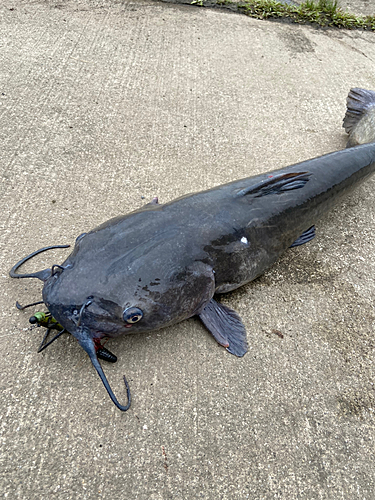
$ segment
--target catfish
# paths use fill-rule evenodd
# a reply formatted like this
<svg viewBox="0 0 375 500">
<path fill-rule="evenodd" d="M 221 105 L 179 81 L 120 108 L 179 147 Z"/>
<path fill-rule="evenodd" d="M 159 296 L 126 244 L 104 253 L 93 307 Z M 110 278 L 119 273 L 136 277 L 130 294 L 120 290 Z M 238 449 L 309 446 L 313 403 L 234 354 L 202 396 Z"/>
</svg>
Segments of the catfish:
<svg viewBox="0 0 375 500">
<path fill-rule="evenodd" d="M 218 295 L 234 290 L 255 279 L 271 267 L 288 248 L 305 244 L 315 237 L 315 222 L 356 186 L 375 171 L 375 145 L 374 140 L 375 92 L 352 88 L 348 97 L 344 126 L 349 135 L 348 148 L 276 170 L 232 182 L 204 191 L 187 195 L 165 204 L 159 204 L 157 199 L 133 212 L 111 219 L 77 238 L 72 252 L 63 263 L 35 273 L 20 274 L 16 271 L 26 260 L 51 247 L 43 248 L 24 258 L 12 268 L 10 275 L 15 278 L 34 277 L 43 281 L 43 301 L 54 324 L 60 327 L 58 337 L 64 330 L 72 334 L 89 356 L 112 400 L 120 410 L 125 411 L 130 407 L 130 389 L 124 376 L 128 399 L 127 405 L 121 405 L 111 389 L 98 359 L 98 354 L 103 354 L 102 340 L 134 333 L 148 332 L 170 326 L 197 315 L 219 344 L 238 357 L 243 357 L 248 348 L 245 324 L 234 310 L 216 300 Z"/>
</svg>

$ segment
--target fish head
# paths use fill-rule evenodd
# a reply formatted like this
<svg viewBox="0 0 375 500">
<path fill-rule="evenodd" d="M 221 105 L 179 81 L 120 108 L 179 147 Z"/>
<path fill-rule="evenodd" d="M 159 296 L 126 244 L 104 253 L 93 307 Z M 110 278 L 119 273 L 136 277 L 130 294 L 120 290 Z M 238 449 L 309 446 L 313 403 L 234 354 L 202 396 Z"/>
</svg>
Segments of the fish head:
<svg viewBox="0 0 375 500">
<path fill-rule="evenodd" d="M 97 357 L 97 352 L 102 338 L 115 337 L 125 334 L 151 331 L 168 326 L 200 313 L 212 298 L 215 288 L 213 268 L 176 238 L 184 237 L 180 230 L 169 225 L 152 234 L 152 230 L 131 232 L 132 220 L 120 219 L 120 223 L 111 222 L 78 239 L 72 253 L 65 262 L 54 270 L 43 286 L 43 300 L 52 316 L 70 333 L 74 336 L 89 356 L 112 400 L 120 410 L 125 411 L 129 405 L 123 406 L 118 402 L 109 385 Z M 184 253 L 175 250 L 187 247 Z M 124 230 L 121 223 L 128 225 Z M 139 223 L 132 226 L 140 227 Z"/>
<path fill-rule="evenodd" d="M 84 266 L 73 260 L 61 270 L 60 269 L 46 281 L 43 290 L 43 299 L 50 313 L 64 328 L 74 336 L 83 328 L 90 333 L 91 338 L 98 339 L 132 333 L 146 332 L 159 329 L 181 321 L 199 313 L 213 296 L 215 284 L 214 276 L 211 266 L 199 261 L 178 266 L 161 264 L 155 256 L 152 264 L 145 262 L 143 266 L 132 269 L 126 266 L 108 266 L 99 270 L 95 263 L 86 262 Z"/>
</svg>

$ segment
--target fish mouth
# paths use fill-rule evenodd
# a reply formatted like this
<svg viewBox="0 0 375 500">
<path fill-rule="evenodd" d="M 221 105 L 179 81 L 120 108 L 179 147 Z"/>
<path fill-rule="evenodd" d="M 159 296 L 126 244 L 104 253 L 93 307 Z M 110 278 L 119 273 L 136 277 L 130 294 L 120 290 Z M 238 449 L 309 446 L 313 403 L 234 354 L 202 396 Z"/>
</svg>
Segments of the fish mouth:
<svg viewBox="0 0 375 500">
<path fill-rule="evenodd" d="M 131 328 L 132 324 L 125 324 L 121 316 L 122 308 L 114 302 L 110 300 L 95 297 L 91 295 L 78 304 L 67 304 L 63 305 L 56 303 L 59 301 L 54 297 L 53 302 L 49 300 L 46 304 L 52 316 L 74 336 L 76 336 L 76 332 L 83 328 L 91 332 L 93 338 L 111 337 L 119 334 L 126 328 Z"/>
</svg>

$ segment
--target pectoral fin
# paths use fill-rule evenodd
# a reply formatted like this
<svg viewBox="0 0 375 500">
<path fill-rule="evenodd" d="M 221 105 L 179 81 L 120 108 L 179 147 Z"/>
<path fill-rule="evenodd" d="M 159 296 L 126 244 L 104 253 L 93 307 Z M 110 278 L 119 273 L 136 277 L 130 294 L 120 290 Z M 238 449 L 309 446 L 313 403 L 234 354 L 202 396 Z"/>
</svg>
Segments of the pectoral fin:
<svg viewBox="0 0 375 500">
<path fill-rule="evenodd" d="M 207 306 L 202 311 L 199 315 L 200 318 L 204 324 L 214 337 L 219 344 L 227 348 L 228 352 L 242 358 L 247 351 L 248 346 L 246 336 L 246 330 L 239 316 L 235 311 L 224 305 L 217 302 L 213 299 L 211 299 Z"/>
</svg>

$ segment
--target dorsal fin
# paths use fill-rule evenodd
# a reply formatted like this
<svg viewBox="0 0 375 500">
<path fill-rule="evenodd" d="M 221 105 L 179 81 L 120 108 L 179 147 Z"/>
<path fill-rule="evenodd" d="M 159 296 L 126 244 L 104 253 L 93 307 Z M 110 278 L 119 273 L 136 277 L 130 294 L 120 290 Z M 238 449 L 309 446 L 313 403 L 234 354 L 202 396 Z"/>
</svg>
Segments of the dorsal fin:
<svg viewBox="0 0 375 500">
<path fill-rule="evenodd" d="M 279 174 L 272 176 L 271 175 L 265 180 L 241 190 L 235 196 L 240 197 L 248 195 L 253 195 L 253 197 L 260 197 L 272 194 L 278 194 L 295 189 L 302 188 L 308 181 L 311 173 L 307 172 L 294 172 L 290 173 Z"/>
</svg>

